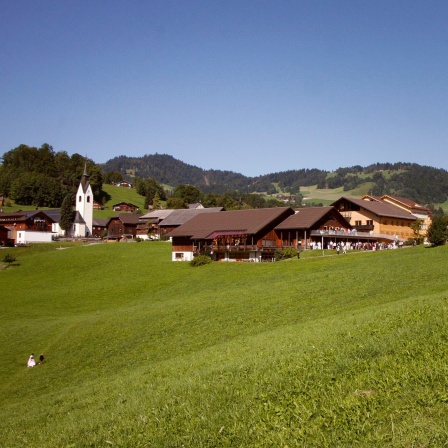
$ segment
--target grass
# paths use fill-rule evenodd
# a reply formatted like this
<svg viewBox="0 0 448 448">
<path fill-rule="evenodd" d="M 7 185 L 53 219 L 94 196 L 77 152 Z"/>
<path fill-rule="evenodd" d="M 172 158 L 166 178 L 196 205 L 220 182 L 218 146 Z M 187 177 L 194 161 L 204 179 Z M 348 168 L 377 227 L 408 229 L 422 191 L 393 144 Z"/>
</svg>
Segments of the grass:
<svg viewBox="0 0 448 448">
<path fill-rule="evenodd" d="M 136 447 L 299 446 L 365 447 L 448 446 L 448 430 L 445 416 L 447 403 L 448 303 L 446 268 L 448 247 L 429 249 L 420 247 L 391 251 L 317 257 L 315 252 L 304 252 L 301 258 L 278 263 L 217 263 L 192 269 L 188 263 L 171 263 L 169 243 L 149 242 L 90 245 L 42 245 L 10 249 L 21 265 L 0 270 L 2 288 L 0 338 L 5 361 L 0 365 L 0 446 L 71 447 Z M 47 362 L 29 370 L 25 365 L 30 352 L 46 354 Z"/>
</svg>

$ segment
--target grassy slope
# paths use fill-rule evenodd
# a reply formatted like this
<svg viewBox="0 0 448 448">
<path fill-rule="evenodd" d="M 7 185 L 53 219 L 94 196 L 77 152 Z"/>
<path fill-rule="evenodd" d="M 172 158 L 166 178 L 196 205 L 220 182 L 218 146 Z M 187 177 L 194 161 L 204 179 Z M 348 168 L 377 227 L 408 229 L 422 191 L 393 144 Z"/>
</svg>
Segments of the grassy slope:
<svg viewBox="0 0 448 448">
<path fill-rule="evenodd" d="M 94 216 L 97 218 L 109 218 L 113 216 L 117 215 L 118 212 L 114 211 L 112 207 L 115 204 L 122 202 L 133 203 L 131 204 L 137 205 L 142 213 L 145 213 L 144 205 L 145 199 L 143 196 L 138 195 L 135 189 L 131 189 L 104 184 L 103 189 L 111 198 L 104 206 L 104 210 L 98 210 L 94 211 Z"/>
<path fill-rule="evenodd" d="M 37 446 L 173 446 L 445 446 L 448 436 L 445 414 L 447 403 L 447 280 L 445 270 L 448 247 L 432 249 L 418 248 L 258 264 L 220 263 L 193 269 L 188 264 L 169 262 L 169 243 L 132 243 L 85 246 L 72 245 L 64 251 L 51 246 L 13 249 L 21 266 L 0 270 L 2 288 L 0 338 L 5 360 L 0 366 L 0 447 Z M 24 366 L 30 351 L 46 353 L 48 363 L 30 370 Z"/>
</svg>

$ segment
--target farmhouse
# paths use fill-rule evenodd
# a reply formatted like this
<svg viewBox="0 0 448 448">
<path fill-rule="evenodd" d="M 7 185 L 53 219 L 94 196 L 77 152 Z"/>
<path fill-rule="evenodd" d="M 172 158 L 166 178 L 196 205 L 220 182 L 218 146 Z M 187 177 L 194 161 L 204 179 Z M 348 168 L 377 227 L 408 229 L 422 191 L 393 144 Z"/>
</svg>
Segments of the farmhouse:
<svg viewBox="0 0 448 448">
<path fill-rule="evenodd" d="M 132 184 L 124 180 L 122 181 L 121 181 L 115 184 L 115 186 L 120 187 L 128 188 L 132 188 Z"/>
<path fill-rule="evenodd" d="M 117 204 L 114 204 L 112 207 L 114 211 L 119 211 L 134 212 L 138 210 L 139 209 L 137 205 L 132 204 L 132 203 L 121 202 Z"/>
<path fill-rule="evenodd" d="M 272 261 L 274 253 L 281 243 L 278 239 L 274 228 L 295 212 L 289 207 L 274 208 L 227 211 L 219 211 L 199 214 L 193 217 L 183 224 L 174 229 L 168 234 L 172 239 L 172 261 L 191 261 L 195 255 L 205 254 L 210 256 L 216 261 Z"/>
<path fill-rule="evenodd" d="M 98 238 L 102 237 L 104 232 L 107 230 L 107 225 L 109 221 L 109 219 L 105 218 L 95 218 L 94 217 L 93 222 L 92 236 Z"/>
<path fill-rule="evenodd" d="M 352 227 L 333 205 L 323 207 L 306 207 L 295 210 L 295 214 L 288 217 L 281 223 L 274 228 L 283 248 L 292 247 L 307 249 L 315 242 L 317 243 L 326 244 L 330 241 L 337 243 L 340 240 L 349 240 L 352 236 Z"/>
<path fill-rule="evenodd" d="M 23 244 L 35 242 L 52 242 L 52 227 L 53 221 L 51 218 L 41 211 L 20 211 L 13 213 L 0 213 L 0 224 L 9 230 L 9 239 L 13 240 L 16 244 Z"/>
<path fill-rule="evenodd" d="M 139 219 L 141 224 L 138 231 L 138 236 L 143 239 L 148 239 L 151 237 L 155 238 L 160 239 L 160 229 L 159 227 L 160 223 L 174 211 L 174 209 L 158 209 L 160 210 L 155 210 L 139 217 Z"/>
<path fill-rule="evenodd" d="M 398 242 L 402 242 L 414 236 L 414 233 L 411 227 L 412 223 L 417 219 L 413 214 L 388 202 L 365 199 L 361 199 L 342 197 L 332 204 L 359 234 L 368 232 L 367 233 L 378 241 L 389 242 L 393 241 Z"/>
<path fill-rule="evenodd" d="M 116 239 L 129 238 L 134 239 L 137 235 L 137 227 L 140 223 L 139 219 L 139 215 L 128 213 L 120 213 L 120 214 L 109 219 L 106 227 L 107 229 L 107 237 L 110 239 Z"/>
</svg>

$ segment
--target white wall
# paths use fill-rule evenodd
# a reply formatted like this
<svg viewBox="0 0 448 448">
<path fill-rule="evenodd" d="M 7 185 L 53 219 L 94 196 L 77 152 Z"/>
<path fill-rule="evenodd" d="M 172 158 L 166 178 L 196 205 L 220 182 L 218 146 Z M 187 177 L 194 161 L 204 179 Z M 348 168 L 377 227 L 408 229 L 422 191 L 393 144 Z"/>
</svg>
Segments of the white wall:
<svg viewBox="0 0 448 448">
<path fill-rule="evenodd" d="M 43 232 L 27 230 L 18 230 L 16 234 L 16 239 L 15 244 L 22 244 L 40 242 L 52 242 L 52 232 Z"/>
<path fill-rule="evenodd" d="M 194 257 L 193 252 L 189 252 L 177 251 L 176 252 L 172 252 L 172 261 L 189 261 L 193 260 Z"/>
</svg>

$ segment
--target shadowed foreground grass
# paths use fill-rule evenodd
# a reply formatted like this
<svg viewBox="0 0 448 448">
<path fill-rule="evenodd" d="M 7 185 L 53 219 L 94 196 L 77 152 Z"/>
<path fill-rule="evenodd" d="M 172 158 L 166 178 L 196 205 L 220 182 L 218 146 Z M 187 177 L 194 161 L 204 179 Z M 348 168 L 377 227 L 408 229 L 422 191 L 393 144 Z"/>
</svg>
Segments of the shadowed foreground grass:
<svg viewBox="0 0 448 448">
<path fill-rule="evenodd" d="M 56 246 L 40 246 L 12 251 L 21 265 L 0 270 L 1 287 L 0 342 L 5 356 L 0 367 L 0 446 L 70 447 L 144 447 L 291 446 L 429 447 L 448 446 L 446 415 L 448 403 L 448 311 L 447 248 L 420 248 L 294 260 L 278 263 L 217 263 L 197 268 L 170 262 L 169 243 L 120 244 L 88 246 L 73 245 L 65 250 L 55 250 Z M 46 354 L 47 362 L 29 370 L 25 365 L 30 352 Z"/>
</svg>

